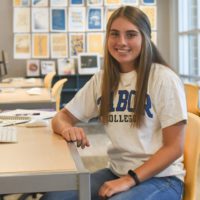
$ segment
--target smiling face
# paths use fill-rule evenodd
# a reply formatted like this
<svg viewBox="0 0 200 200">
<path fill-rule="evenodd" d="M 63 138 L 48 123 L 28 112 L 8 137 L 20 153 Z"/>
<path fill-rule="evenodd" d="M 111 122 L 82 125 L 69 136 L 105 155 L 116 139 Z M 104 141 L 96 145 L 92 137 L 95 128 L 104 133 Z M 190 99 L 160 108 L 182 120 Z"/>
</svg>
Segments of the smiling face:
<svg viewBox="0 0 200 200">
<path fill-rule="evenodd" d="M 110 30 L 108 34 L 108 50 L 111 55 L 119 62 L 120 66 L 120 71 L 123 72 L 127 72 L 131 71 L 136 68 L 135 67 L 134 65 L 135 61 L 140 54 L 142 45 L 142 36 L 138 28 L 124 17 L 120 17 L 116 19 L 115 19 L 112 24 Z"/>
</svg>

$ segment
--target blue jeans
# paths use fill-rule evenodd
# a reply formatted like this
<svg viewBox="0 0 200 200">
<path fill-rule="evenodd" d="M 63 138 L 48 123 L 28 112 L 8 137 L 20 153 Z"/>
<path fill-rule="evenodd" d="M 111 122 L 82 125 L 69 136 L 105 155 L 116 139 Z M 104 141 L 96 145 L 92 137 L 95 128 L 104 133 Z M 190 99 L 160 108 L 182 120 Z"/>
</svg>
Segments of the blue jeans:
<svg viewBox="0 0 200 200">
<path fill-rule="evenodd" d="M 182 199 L 183 189 L 183 182 L 177 178 L 173 176 L 169 176 L 171 177 L 162 177 L 160 178 L 154 177 L 143 182 L 140 185 L 133 187 L 127 191 L 116 194 L 108 199 L 111 200 L 180 200 Z M 98 196 L 98 191 L 102 184 L 106 181 L 111 180 L 119 178 L 108 169 L 103 169 L 91 174 L 91 194 L 92 200 L 97 200 L 101 199 Z M 77 191 L 65 191 L 61 192 L 51 192 L 45 193 L 43 197 L 42 196 L 40 200 L 78 200 L 78 195 Z"/>
</svg>

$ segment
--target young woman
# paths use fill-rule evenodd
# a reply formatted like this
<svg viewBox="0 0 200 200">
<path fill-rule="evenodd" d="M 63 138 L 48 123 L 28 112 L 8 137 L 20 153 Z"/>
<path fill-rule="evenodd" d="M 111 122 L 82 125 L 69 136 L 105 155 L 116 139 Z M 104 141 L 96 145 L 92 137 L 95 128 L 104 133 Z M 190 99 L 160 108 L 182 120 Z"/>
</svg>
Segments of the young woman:
<svg viewBox="0 0 200 200">
<path fill-rule="evenodd" d="M 184 171 L 182 161 L 184 138 L 184 131 L 187 115 L 184 91 L 182 83 L 176 74 L 171 70 L 163 59 L 151 40 L 151 32 L 149 20 L 145 14 L 137 8 L 129 6 L 121 7 L 114 12 L 108 21 L 107 28 L 104 61 L 104 69 L 100 72 L 94 75 L 91 79 L 76 95 L 55 117 L 52 122 L 54 132 L 61 135 L 68 141 L 73 141 L 83 148 L 90 145 L 86 135 L 82 129 L 75 126 L 76 122 L 81 121 L 87 121 L 92 118 L 98 116 L 105 126 L 105 129 L 111 141 L 111 145 L 108 150 L 109 162 L 109 168 L 98 171 L 91 175 L 91 182 L 92 200 L 102 199 L 119 200 L 181 200 L 183 191 Z M 58 192 L 46 193 L 41 200 L 73 200 L 77 199 L 77 192 Z"/>
</svg>

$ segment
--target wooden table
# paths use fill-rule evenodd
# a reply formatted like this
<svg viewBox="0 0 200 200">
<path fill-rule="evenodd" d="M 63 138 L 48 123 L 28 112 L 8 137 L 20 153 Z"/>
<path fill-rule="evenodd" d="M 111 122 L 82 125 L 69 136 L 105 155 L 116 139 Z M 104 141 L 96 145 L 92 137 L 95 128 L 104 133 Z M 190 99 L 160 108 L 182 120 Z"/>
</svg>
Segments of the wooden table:
<svg viewBox="0 0 200 200">
<path fill-rule="evenodd" d="M 17 88 L 16 88 L 13 90 L 9 91 L 9 90 L 4 88 L 4 89 L 1 90 L 0 95 L 0 109 L 3 110 L 9 110 L 21 108 L 22 109 L 56 109 L 56 102 L 52 98 L 49 90 L 45 88 L 41 88 L 40 91 L 41 91 L 39 95 L 31 95 L 27 93 L 27 89 Z"/>
<path fill-rule="evenodd" d="M 39 78 L 23 78 L 17 77 L 19 78 L 8 78 L 11 79 L 11 82 L 1 82 L 0 84 L 0 88 L 25 88 L 40 87 L 44 87 L 43 79 Z"/>
<path fill-rule="evenodd" d="M 0 144 L 0 155 L 1 159 L 0 170 L 0 194 L 23 193 L 71 190 L 79 190 L 79 200 L 90 200 L 90 174 L 84 167 L 80 158 L 77 150 L 73 143 L 69 144 L 60 136 L 52 133 L 50 127 L 34 128 L 17 127 L 17 131 L 18 143 L 10 144 Z"/>
</svg>

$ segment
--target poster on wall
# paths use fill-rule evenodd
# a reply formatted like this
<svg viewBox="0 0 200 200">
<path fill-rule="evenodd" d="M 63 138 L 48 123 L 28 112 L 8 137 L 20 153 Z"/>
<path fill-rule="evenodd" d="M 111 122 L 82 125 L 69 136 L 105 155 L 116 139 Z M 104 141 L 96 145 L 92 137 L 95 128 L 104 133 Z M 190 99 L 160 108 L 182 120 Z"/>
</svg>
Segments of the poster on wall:
<svg viewBox="0 0 200 200">
<path fill-rule="evenodd" d="M 22 59 L 23 58 L 30 58 L 31 56 L 31 42 L 30 44 L 31 39 L 30 34 L 15 34 L 14 37 L 14 58 Z"/>
<path fill-rule="evenodd" d="M 121 0 L 104 0 L 104 4 L 107 6 L 120 6 L 121 4 Z M 133 1 L 134 1 L 135 0 L 133 0 Z"/>
<path fill-rule="evenodd" d="M 67 58 L 63 59 L 58 59 L 58 75 L 68 75 L 75 74 L 75 64 L 73 59 L 70 59 Z"/>
<path fill-rule="evenodd" d="M 67 17 L 66 12 L 67 12 L 65 8 L 51 8 L 50 15 L 51 15 L 50 19 L 51 17 L 51 31 L 54 32 L 66 32 L 66 15 Z"/>
<path fill-rule="evenodd" d="M 85 14 L 86 12 L 84 7 L 70 7 L 69 9 L 68 24 L 68 28 L 70 32 L 72 32 L 81 31 L 81 32 L 85 31 Z"/>
<path fill-rule="evenodd" d="M 35 32 L 48 32 L 49 30 L 49 13 L 47 8 L 32 8 L 32 31 Z"/>
<path fill-rule="evenodd" d="M 70 55 L 70 57 L 77 57 L 78 55 L 78 53 L 83 53 L 85 50 L 85 33 L 70 33 L 69 36 L 69 45 L 70 51 L 69 49 Z"/>
<path fill-rule="evenodd" d="M 62 7 L 66 7 L 68 4 L 68 0 L 50 0 L 50 4 L 52 7 L 57 6 Z"/>
<path fill-rule="evenodd" d="M 48 0 L 32 0 L 32 4 L 33 8 L 34 6 L 38 7 L 36 6 L 41 7 L 47 7 L 48 5 Z"/>
<path fill-rule="evenodd" d="M 14 8 L 14 12 L 13 19 L 14 23 L 13 24 L 14 27 L 13 28 L 15 33 L 18 32 L 18 33 L 22 32 L 27 33 L 25 32 L 30 32 L 30 8 Z"/>
<path fill-rule="evenodd" d="M 84 0 L 69 0 L 70 2 L 70 6 L 84 6 Z"/>
<path fill-rule="evenodd" d="M 36 77 L 40 75 L 40 64 L 39 66 L 40 61 L 38 60 L 27 60 L 26 71 L 26 75 L 28 76 L 32 76 Z"/>
<path fill-rule="evenodd" d="M 103 11 L 102 7 L 89 7 L 87 11 L 87 30 L 90 31 L 102 31 L 103 29 Z"/>
<path fill-rule="evenodd" d="M 13 0 L 13 6 L 15 7 L 22 6 L 27 7 L 25 6 L 30 6 L 30 0 Z"/>
<path fill-rule="evenodd" d="M 155 5 L 156 4 L 156 0 L 142 0 L 142 3 L 145 5 Z"/>
<path fill-rule="evenodd" d="M 45 75 L 51 72 L 56 72 L 56 68 L 55 61 L 49 60 L 42 60 L 41 63 L 41 75 Z"/>
<path fill-rule="evenodd" d="M 47 34 L 42 33 L 40 34 L 33 34 L 32 39 L 32 57 L 35 58 L 48 58 L 49 56 L 49 35 Z"/>
<path fill-rule="evenodd" d="M 103 4 L 103 0 L 87 0 L 87 6 L 102 6 Z"/>
<path fill-rule="evenodd" d="M 87 52 L 90 53 L 97 53 L 101 56 L 103 56 L 104 44 L 104 33 L 98 32 L 100 33 L 93 32 L 91 33 L 87 33 Z"/>
<path fill-rule="evenodd" d="M 57 33 L 53 33 L 55 34 L 51 34 L 51 57 L 54 58 L 64 58 L 68 57 L 68 41 L 67 34 Z"/>
</svg>

